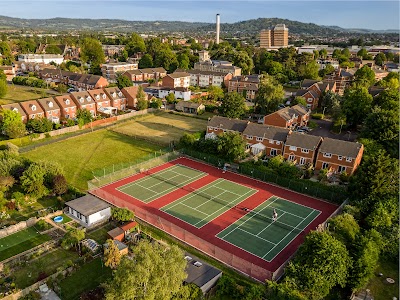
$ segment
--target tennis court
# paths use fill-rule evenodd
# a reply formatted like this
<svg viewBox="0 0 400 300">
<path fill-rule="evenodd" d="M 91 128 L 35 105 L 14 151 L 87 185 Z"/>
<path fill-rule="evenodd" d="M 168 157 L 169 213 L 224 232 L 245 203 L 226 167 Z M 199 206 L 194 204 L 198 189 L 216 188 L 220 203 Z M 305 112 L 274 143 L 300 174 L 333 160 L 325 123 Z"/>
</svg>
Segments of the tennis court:
<svg viewBox="0 0 400 300">
<path fill-rule="evenodd" d="M 320 211 L 274 196 L 262 203 L 254 209 L 250 211 L 237 221 L 216 235 L 221 239 L 259 257 L 268 261 L 271 261 L 307 227 L 320 213 Z M 272 221 L 273 210 L 275 209 L 278 215 L 276 221 Z"/>
<path fill-rule="evenodd" d="M 191 193 L 161 208 L 161 210 L 194 226 L 200 228 L 225 212 L 257 192 L 257 190 L 249 188 L 245 186 L 225 179 L 220 178 L 196 190 L 192 190 Z"/>
<path fill-rule="evenodd" d="M 148 203 L 184 186 L 201 178 L 208 174 L 182 165 L 178 164 L 157 172 L 145 171 L 145 177 L 122 186 L 116 189 L 123 193 L 133 197 L 145 203 Z"/>
</svg>

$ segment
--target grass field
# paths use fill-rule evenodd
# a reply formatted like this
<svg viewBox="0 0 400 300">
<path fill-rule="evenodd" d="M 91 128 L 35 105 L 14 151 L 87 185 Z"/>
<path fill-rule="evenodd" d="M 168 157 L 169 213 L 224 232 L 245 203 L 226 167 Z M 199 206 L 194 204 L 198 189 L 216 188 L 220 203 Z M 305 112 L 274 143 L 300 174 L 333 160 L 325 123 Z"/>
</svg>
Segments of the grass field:
<svg viewBox="0 0 400 300">
<path fill-rule="evenodd" d="M 33 100 L 48 97 L 53 95 L 48 93 L 47 94 L 46 89 L 45 89 L 29 87 L 25 86 L 13 85 L 8 85 L 8 91 L 6 95 L 2 98 L 0 98 L 0 105 L 29 100 Z"/>
<path fill-rule="evenodd" d="M 207 120 L 200 119 L 172 114 L 164 112 L 160 112 L 155 114 L 151 114 L 125 122 L 120 125 L 115 126 L 112 130 L 127 135 L 145 139 L 160 144 L 167 145 L 173 141 L 178 141 L 184 132 L 197 132 L 205 130 L 207 125 Z"/>
<path fill-rule="evenodd" d="M 35 260 L 31 261 L 22 268 L 18 270 L 13 272 L 12 275 L 15 279 L 16 287 L 22 289 L 26 287 L 31 285 L 36 282 L 41 272 L 48 276 L 56 272 L 60 266 L 65 266 L 70 259 L 72 261 L 78 258 L 77 252 L 65 250 L 61 248 L 57 249 L 57 250 L 49 252 Z"/>
<path fill-rule="evenodd" d="M 394 299 L 393 297 L 399 297 L 399 267 L 397 262 L 383 259 L 381 259 L 375 273 L 376 274 L 382 273 L 383 275 L 382 277 L 374 276 L 369 283 L 366 288 L 370 289 L 371 293 L 375 300 L 379 300 Z M 395 284 L 390 284 L 386 282 L 387 276 L 395 280 Z"/>
<path fill-rule="evenodd" d="M 119 191 L 129 195 L 143 202 L 148 203 L 169 193 L 206 175 L 205 173 L 183 166 L 176 165 L 155 173 L 151 173 L 143 178 L 128 184 L 122 186 L 118 188 Z"/>
<path fill-rule="evenodd" d="M 237 221 L 216 235 L 223 240 L 266 260 L 271 261 L 318 216 L 320 212 L 314 209 L 274 196 L 269 199 L 245 215 Z M 273 222 L 272 215 L 275 208 L 278 215 L 277 219 Z"/>
<path fill-rule="evenodd" d="M 108 223 L 103 226 L 86 234 L 86 237 L 92 239 L 96 241 L 100 244 L 104 244 L 109 237 L 107 234 L 107 232 L 115 228 L 115 226 L 109 223 Z"/>
<path fill-rule="evenodd" d="M 144 141 L 132 139 L 133 138 L 104 129 L 96 131 L 61 141 L 39 147 L 22 155 L 34 161 L 47 160 L 58 163 L 64 168 L 68 183 L 76 187 L 81 190 L 87 190 L 87 181 L 93 178 L 92 171 L 97 169 L 124 162 L 129 162 L 160 149 L 159 146 Z"/>
<path fill-rule="evenodd" d="M 112 270 L 109 268 L 103 265 L 100 258 L 98 258 L 86 264 L 70 276 L 66 278 L 62 281 L 60 285 L 61 291 L 60 296 L 62 300 L 76 300 L 80 299 L 80 295 L 85 291 L 89 291 L 97 287 L 102 283 L 111 278 L 112 274 Z"/>
<path fill-rule="evenodd" d="M 0 239 L 0 261 L 4 260 L 15 255 L 23 252 L 34 247 L 43 243 L 51 239 L 48 235 L 42 235 L 36 231 L 35 227 L 30 227 L 20 231 L 16 233 Z"/>
<path fill-rule="evenodd" d="M 242 185 L 223 179 L 217 179 L 209 184 L 163 207 L 161 210 L 190 224 L 198 228 L 203 226 L 228 210 L 257 192 L 257 190 L 251 189 Z"/>
</svg>

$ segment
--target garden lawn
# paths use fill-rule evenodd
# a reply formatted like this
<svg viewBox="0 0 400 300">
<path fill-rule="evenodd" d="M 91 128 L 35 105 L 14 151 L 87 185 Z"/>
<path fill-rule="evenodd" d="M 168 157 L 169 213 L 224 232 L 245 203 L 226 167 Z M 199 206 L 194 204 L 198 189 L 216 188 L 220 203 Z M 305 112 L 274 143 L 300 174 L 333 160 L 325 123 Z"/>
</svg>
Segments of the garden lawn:
<svg viewBox="0 0 400 300">
<path fill-rule="evenodd" d="M 182 135 L 186 132 L 192 133 L 206 130 L 207 124 L 207 120 L 163 112 L 145 115 L 141 117 L 133 119 L 116 126 L 111 130 L 140 139 L 145 139 L 158 144 L 167 145 L 173 141 L 178 142 Z"/>
<path fill-rule="evenodd" d="M 96 259 L 86 264 L 70 276 L 66 278 L 62 281 L 60 285 L 61 291 L 59 296 L 64 300 L 77 300 L 82 293 L 93 289 L 97 287 L 102 283 L 111 278 L 112 274 L 112 270 L 109 268 L 103 265 L 100 258 L 96 258 Z"/>
<path fill-rule="evenodd" d="M 107 232 L 117 227 L 112 224 L 108 223 L 107 224 L 101 227 L 86 234 L 86 238 L 88 238 L 92 239 L 96 241 L 101 245 L 103 245 L 109 237 L 107 234 Z"/>
<path fill-rule="evenodd" d="M 23 252 L 43 243 L 50 240 L 50 236 L 46 235 L 47 234 L 42 235 L 36 231 L 35 227 L 30 227 L 25 229 L 1 239 L 0 240 L 0 261 L 1 261 Z"/>
<path fill-rule="evenodd" d="M 20 269 L 12 273 L 12 275 L 15 279 L 16 287 L 22 289 L 33 284 L 38 281 L 39 274 L 42 272 L 48 276 L 56 272 L 58 268 L 62 266 L 66 266 L 69 260 L 73 261 L 78 258 L 78 254 L 76 252 L 69 250 L 65 250 L 61 248 L 41 256 L 37 259 L 31 261 L 24 266 Z"/>
<path fill-rule="evenodd" d="M 159 146 L 140 140 L 136 140 L 130 137 L 105 129 L 100 130 L 46 145 L 40 146 L 30 151 L 23 154 L 23 156 L 34 161 L 45 160 L 58 163 L 63 167 L 68 183 L 76 187 L 81 190 L 87 190 L 87 181 L 93 178 L 92 171 L 101 168 L 120 163 L 127 163 L 154 152 L 160 150 Z"/>
<path fill-rule="evenodd" d="M 0 105 L 23 101 L 32 100 L 36 100 L 36 99 L 48 97 L 53 95 L 54 94 L 49 94 L 46 89 L 30 87 L 26 86 L 16 85 L 8 85 L 8 91 L 6 95 L 2 98 L 0 98 Z"/>
<path fill-rule="evenodd" d="M 376 274 L 382 273 L 384 275 L 381 277 L 375 275 L 368 284 L 366 288 L 370 290 L 372 295 L 375 300 L 379 300 L 394 299 L 393 297 L 399 297 L 399 272 L 398 265 L 395 261 L 389 260 L 381 259 L 375 273 Z M 395 284 L 390 284 L 386 282 L 387 276 L 395 280 Z"/>
</svg>

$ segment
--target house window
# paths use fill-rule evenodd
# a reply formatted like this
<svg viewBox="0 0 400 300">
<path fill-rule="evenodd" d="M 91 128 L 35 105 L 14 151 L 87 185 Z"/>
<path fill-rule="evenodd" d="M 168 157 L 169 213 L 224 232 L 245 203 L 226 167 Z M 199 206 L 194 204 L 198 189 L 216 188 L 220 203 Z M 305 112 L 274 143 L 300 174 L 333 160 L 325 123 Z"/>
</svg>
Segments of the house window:
<svg viewBox="0 0 400 300">
<path fill-rule="evenodd" d="M 345 171 L 346 171 L 346 167 L 344 166 L 339 166 L 338 168 L 338 172 L 341 173 Z"/>
<path fill-rule="evenodd" d="M 251 136 L 247 135 L 247 139 L 252 140 L 253 138 L 253 136 Z"/>
<path fill-rule="evenodd" d="M 309 153 L 309 149 L 306 149 L 302 148 L 301 152 L 304 153 Z"/>
<path fill-rule="evenodd" d="M 277 150 L 275 149 L 271 149 L 270 154 L 272 156 L 276 156 L 277 154 Z"/>
<path fill-rule="evenodd" d="M 277 141 L 276 144 L 279 145 L 282 143 L 279 141 Z"/>
<path fill-rule="evenodd" d="M 217 131 L 218 129 L 219 128 L 214 128 L 214 131 Z"/>
<path fill-rule="evenodd" d="M 302 157 L 300 159 L 300 165 L 302 165 L 306 164 L 306 158 Z"/>
<path fill-rule="evenodd" d="M 269 141 L 270 144 L 273 144 L 274 142 L 271 138 Z"/>
<path fill-rule="evenodd" d="M 246 144 L 246 150 L 247 150 L 251 148 L 251 144 Z"/>
<path fill-rule="evenodd" d="M 307 101 L 308 102 L 312 102 L 314 100 L 312 98 L 308 98 Z"/>
<path fill-rule="evenodd" d="M 331 158 L 332 156 L 332 154 L 330 153 L 325 153 L 324 152 L 323 157 Z"/>
<path fill-rule="evenodd" d="M 346 160 L 346 162 L 352 162 L 352 158 L 351 157 L 347 157 Z"/>
<path fill-rule="evenodd" d="M 340 160 L 341 161 L 343 157 L 339 155 L 338 156 L 338 160 Z"/>
<path fill-rule="evenodd" d="M 329 166 L 329 164 L 325 162 L 323 162 L 322 165 L 322 169 L 327 169 Z"/>
<path fill-rule="evenodd" d="M 70 104 L 70 100 L 66 99 L 68 100 L 65 100 L 66 105 L 69 105 Z"/>
<path fill-rule="evenodd" d="M 84 223 L 88 223 L 87 218 L 86 216 L 82 215 L 82 220 Z"/>
<path fill-rule="evenodd" d="M 31 111 L 36 111 L 36 106 L 34 105 L 32 105 L 31 109 L 33 110 Z"/>
<path fill-rule="evenodd" d="M 263 140 L 263 138 L 261 137 L 257 137 L 256 139 L 257 141 L 262 142 Z"/>
<path fill-rule="evenodd" d="M 293 146 L 291 146 L 290 145 L 289 150 L 293 151 L 297 151 L 297 147 Z"/>
<path fill-rule="evenodd" d="M 290 161 L 294 161 L 295 157 L 295 156 L 291 154 L 290 156 L 289 154 L 288 160 Z"/>
</svg>

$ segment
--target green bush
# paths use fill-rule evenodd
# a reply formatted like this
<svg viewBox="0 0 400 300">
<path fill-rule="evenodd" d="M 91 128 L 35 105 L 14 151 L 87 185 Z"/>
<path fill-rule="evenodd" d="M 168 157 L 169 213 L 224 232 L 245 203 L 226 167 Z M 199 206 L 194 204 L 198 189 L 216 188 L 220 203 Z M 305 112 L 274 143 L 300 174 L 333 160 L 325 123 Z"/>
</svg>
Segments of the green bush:
<svg viewBox="0 0 400 300">
<path fill-rule="evenodd" d="M 321 113 L 313 113 L 315 114 L 311 114 L 311 117 L 314 119 L 320 120 L 324 118 L 324 115 Z"/>
</svg>

